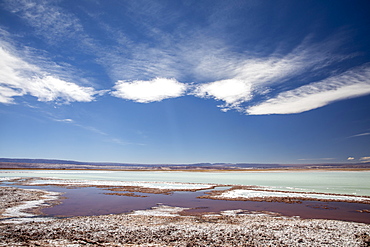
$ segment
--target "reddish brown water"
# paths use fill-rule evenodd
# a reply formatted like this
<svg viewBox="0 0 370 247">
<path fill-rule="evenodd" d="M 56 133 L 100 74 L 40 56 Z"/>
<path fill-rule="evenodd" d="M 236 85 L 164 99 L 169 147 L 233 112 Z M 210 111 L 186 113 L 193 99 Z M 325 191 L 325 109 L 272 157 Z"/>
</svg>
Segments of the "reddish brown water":
<svg viewBox="0 0 370 247">
<path fill-rule="evenodd" d="M 156 206 L 160 203 L 171 206 L 190 208 L 187 212 L 191 214 L 197 214 L 205 212 L 218 212 L 226 210 L 242 209 L 252 211 L 267 211 L 279 213 L 286 216 L 299 216 L 303 218 L 330 219 L 370 223 L 370 214 L 358 212 L 357 210 L 370 210 L 370 204 L 335 202 L 304 201 L 300 204 L 291 204 L 279 202 L 228 201 L 222 200 L 200 199 L 196 197 L 203 195 L 205 191 L 191 192 L 175 192 L 169 195 L 138 193 L 148 197 L 134 197 L 111 195 L 103 194 L 111 191 L 105 190 L 93 187 L 68 189 L 57 187 L 47 186 L 38 188 L 53 191 L 64 192 L 66 199 L 62 200 L 61 204 L 50 208 L 46 208 L 41 211 L 46 215 L 51 216 L 69 216 L 84 216 L 110 214 L 126 213 L 135 210 L 141 210 L 150 208 Z M 29 188 L 34 186 L 26 186 Z"/>
</svg>

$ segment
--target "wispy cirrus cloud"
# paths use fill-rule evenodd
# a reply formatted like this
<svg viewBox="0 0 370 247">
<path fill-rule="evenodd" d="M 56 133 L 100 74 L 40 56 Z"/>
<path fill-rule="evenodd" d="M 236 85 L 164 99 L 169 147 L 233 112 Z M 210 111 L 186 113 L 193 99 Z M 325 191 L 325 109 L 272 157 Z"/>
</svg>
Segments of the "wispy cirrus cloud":
<svg viewBox="0 0 370 247">
<path fill-rule="evenodd" d="M 370 132 L 366 132 L 364 133 L 358 134 L 347 137 L 347 138 L 351 138 L 358 137 L 366 136 L 370 135 Z"/>
<path fill-rule="evenodd" d="M 326 161 L 335 160 L 335 158 L 301 158 L 303 159 L 299 159 L 297 160 L 304 161 L 318 161 L 316 160 Z"/>
<path fill-rule="evenodd" d="M 366 163 L 370 162 L 370 157 L 361 157 L 359 160 L 364 163 Z"/>
<path fill-rule="evenodd" d="M 280 114 L 291 114 L 304 112 L 321 107 L 336 101 L 357 97 L 370 94 L 370 64 L 352 69 L 339 75 L 333 76 L 318 82 L 313 83 L 288 91 L 280 93 L 274 98 L 269 99 L 264 102 L 248 108 L 246 112 L 251 115 Z"/>
<path fill-rule="evenodd" d="M 70 118 L 59 118 L 50 113 L 46 113 L 52 121 L 54 121 L 58 122 L 72 125 L 80 128 L 103 137 L 103 141 L 106 142 L 114 144 L 123 145 L 144 145 L 146 144 L 140 143 L 129 142 L 116 137 L 112 137 L 110 134 L 90 125 L 82 124 Z"/>
<path fill-rule="evenodd" d="M 196 96 L 204 98 L 213 98 L 217 100 L 224 101 L 224 104 L 219 106 L 224 111 L 231 109 L 243 110 L 242 104 L 251 100 L 255 95 L 262 95 L 270 91 L 270 87 L 276 86 L 292 79 L 300 76 L 304 73 L 313 72 L 321 68 L 328 66 L 333 63 L 345 59 L 344 56 L 334 55 L 334 51 L 340 44 L 330 40 L 320 44 L 310 44 L 308 37 L 298 46 L 283 56 L 277 52 L 266 56 L 243 56 L 230 53 L 228 55 L 224 54 L 222 59 L 206 59 L 206 63 L 202 63 L 199 67 L 201 71 L 215 71 L 216 76 L 228 79 L 218 80 L 203 84 L 198 84 L 194 94 Z"/>
<path fill-rule="evenodd" d="M 54 121 L 68 123 L 73 123 L 74 121 L 74 120 L 67 118 L 69 119 L 53 119 Z"/>
<path fill-rule="evenodd" d="M 25 91 L 30 93 L 33 96 L 37 97 L 39 101 L 54 101 L 61 100 L 67 103 L 75 101 L 82 102 L 89 102 L 94 100 L 94 95 L 98 93 L 91 87 L 83 87 L 71 82 L 64 81 L 51 75 L 45 75 L 45 74 L 38 77 L 33 77 L 29 82 L 29 86 L 24 87 Z M 24 85 L 20 85 L 21 87 Z"/>
<path fill-rule="evenodd" d="M 135 81 L 118 81 L 114 87 L 115 91 L 111 92 L 112 95 L 119 98 L 130 100 L 141 103 L 147 103 L 151 102 L 160 101 L 164 99 L 173 98 L 179 97 L 184 95 L 188 87 L 188 84 L 181 83 L 174 79 L 156 78 L 150 81 L 143 81 L 139 80 Z"/>
<path fill-rule="evenodd" d="M 20 96 L 24 95 L 22 91 L 21 90 L 12 88 L 5 86 L 0 85 L 0 103 L 10 104 L 13 103 L 14 98 L 12 98 L 16 96 Z"/>
<path fill-rule="evenodd" d="M 141 29 L 146 30 L 144 35 L 150 42 L 141 42 L 125 34 L 124 30 L 118 28 L 114 25 L 106 23 L 105 20 L 99 19 L 99 14 L 93 13 L 88 13 L 86 17 L 103 34 L 99 37 L 94 33 L 85 30 L 91 28 L 84 26 L 79 16 L 67 8 L 60 6 L 59 1 L 35 0 L 6 0 L 4 4 L 7 10 L 13 13 L 23 20 L 28 25 L 33 27 L 37 36 L 41 36 L 47 43 L 56 47 L 65 43 L 73 42 L 73 48 L 74 52 L 94 57 L 94 62 L 104 67 L 112 81 L 123 80 L 146 80 L 157 77 L 178 78 L 182 75 L 178 66 L 181 62 L 179 58 L 178 46 L 173 43 L 164 42 L 168 35 L 164 32 L 149 26 L 149 23 L 144 22 L 145 17 L 138 23 L 136 19 L 143 15 L 143 6 L 141 5 L 142 11 L 134 13 L 132 21 Z M 131 5 L 138 5 L 134 3 L 123 3 L 126 7 L 124 11 Z M 148 4 L 147 5 L 159 6 L 160 4 Z M 106 44 L 106 40 L 109 40 L 109 45 Z M 61 55 L 65 51 L 60 51 Z M 83 12 L 88 10 L 81 9 Z"/>
<path fill-rule="evenodd" d="M 28 94 L 34 96 L 40 101 L 48 102 L 49 101 L 56 101 L 66 103 L 77 101 L 80 102 L 89 102 L 95 99 L 94 95 L 99 93 L 94 88 L 81 86 L 75 83 L 61 79 L 58 75 L 54 75 L 47 72 L 38 66 L 22 59 L 12 48 L 11 45 L 4 42 L 0 42 L 0 57 L 2 58 L 0 61 L 0 103 L 14 103 L 14 97 Z"/>
<path fill-rule="evenodd" d="M 83 28 L 78 19 L 73 15 L 65 11 L 61 8 L 54 4 L 56 2 L 45 0 L 5 0 L 4 5 L 9 11 L 17 15 L 24 20 L 31 26 L 33 27 L 38 35 L 42 35 L 47 40 L 54 42 L 61 38 L 68 38 L 72 37 L 81 32 Z"/>
<path fill-rule="evenodd" d="M 98 11 L 83 16 L 99 30 L 99 35 L 93 35 L 78 14 L 58 1 L 37 0 L 5 0 L 4 5 L 7 10 L 19 17 L 34 29 L 36 35 L 40 36 L 50 44 L 55 46 L 59 41 L 76 43 L 76 52 L 93 57 L 92 61 L 104 67 L 112 82 L 100 82 L 109 84 L 115 82 L 111 94 L 116 97 L 143 103 L 153 102 L 185 95 L 191 95 L 202 98 L 210 98 L 222 102 L 219 106 L 223 112 L 232 109 L 252 115 L 299 113 L 324 106 L 338 100 L 369 94 L 369 86 L 365 78 L 360 78 L 363 71 L 353 69 L 341 75 L 335 75 L 335 71 L 326 70 L 329 66 L 344 60 L 352 55 L 343 56 L 338 53 L 339 47 L 346 42 L 342 33 L 317 43 L 313 42 L 311 34 L 298 45 L 292 47 L 285 43 L 275 44 L 275 51 L 259 53 L 251 47 L 241 52 L 236 52 L 232 42 L 219 35 L 215 35 L 219 27 L 227 24 L 228 17 L 222 22 L 212 20 L 209 25 L 195 25 L 190 28 L 181 25 L 183 17 L 180 12 L 169 12 L 164 5 L 157 3 L 149 3 L 143 7 L 140 3 L 132 2 L 122 3 L 122 11 L 127 11 L 131 14 L 125 13 L 125 18 L 135 23 L 135 34 L 126 31 L 124 26 L 116 26 L 99 17 Z M 7 64 L 13 61 L 12 65 L 2 70 L 7 76 L 0 86 L 0 103 L 14 103 L 14 97 L 29 94 L 35 96 L 41 101 L 88 102 L 93 100 L 98 93 L 91 87 L 82 87 L 75 82 L 46 71 L 43 67 L 20 58 L 15 53 L 7 52 L 17 60 L 5 58 Z M 334 74 L 326 79 L 312 83 L 309 78 L 303 78 L 309 73 L 323 77 Z M 161 18 L 162 14 L 177 24 L 169 33 L 167 23 Z M 252 101 L 261 96 L 268 99 L 256 104 Z M 195 81 L 191 85 L 179 81 Z M 137 35 L 143 38 L 137 40 Z M 256 105 L 245 106 L 252 103 Z"/>
</svg>

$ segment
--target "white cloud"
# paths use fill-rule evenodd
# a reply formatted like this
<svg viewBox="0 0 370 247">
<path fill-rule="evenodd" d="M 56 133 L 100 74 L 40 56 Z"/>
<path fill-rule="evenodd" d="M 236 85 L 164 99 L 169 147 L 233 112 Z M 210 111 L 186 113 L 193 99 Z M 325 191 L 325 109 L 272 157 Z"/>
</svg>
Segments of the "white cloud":
<svg viewBox="0 0 370 247">
<path fill-rule="evenodd" d="M 55 75 L 45 72 L 38 66 L 25 61 L 10 51 L 10 45 L 2 42 L 0 44 L 0 57 L 2 58 L 0 61 L 0 103 L 14 103 L 14 97 L 29 94 L 38 98 L 39 101 L 60 101 L 64 103 L 67 103 L 75 101 L 84 102 L 88 102 L 94 100 L 94 95 L 98 93 L 91 87 L 86 87 L 80 86 L 75 83 L 66 81 L 59 78 Z"/>
<path fill-rule="evenodd" d="M 360 161 L 365 163 L 370 162 L 370 157 L 362 157 L 359 159 Z"/>
<path fill-rule="evenodd" d="M 8 10 L 24 20 L 29 26 L 33 27 L 37 35 L 54 44 L 66 38 L 74 43 L 77 48 L 73 51 L 95 56 L 95 60 L 105 68 L 112 81 L 117 81 L 112 96 L 144 103 L 153 102 L 184 95 L 191 86 L 176 81 L 188 80 L 207 82 L 195 86 L 192 95 L 203 98 L 211 98 L 224 102 L 220 107 L 224 111 L 231 109 L 242 110 L 242 104 L 249 101 L 256 95 L 275 93 L 273 85 L 280 84 L 297 77 L 306 72 L 316 72 L 320 69 L 346 58 L 335 55 L 341 42 L 336 36 L 328 39 L 319 44 L 312 44 L 309 37 L 292 50 L 282 50 L 266 55 L 254 53 L 236 53 L 234 46 L 225 39 L 210 35 L 203 26 L 195 26 L 190 30 L 179 28 L 170 33 L 155 24 L 142 11 L 131 14 L 132 21 L 141 20 L 135 24 L 147 32 L 145 34 L 150 42 L 139 42 L 135 37 L 132 41 L 125 30 L 112 26 L 97 17 L 88 16 L 89 21 L 95 21 L 95 27 L 105 31 L 105 37 L 111 40 L 113 45 L 102 47 L 103 42 L 96 40 L 84 30 L 83 23 L 78 16 L 61 5 L 59 1 L 35 0 L 5 0 L 3 5 Z M 92 101 L 95 95 L 104 91 L 96 92 L 92 87 L 81 87 L 68 78 L 44 71 L 45 66 L 36 66 L 24 59 L 20 59 L 12 62 L 10 58 L 5 59 L 8 64 L 13 63 L 6 68 L 0 68 L 7 78 L 0 81 L 0 102 L 12 103 L 15 96 L 30 94 L 42 101 L 62 100 L 67 102 L 76 101 Z M 329 90 L 319 83 L 305 86 L 291 91 L 280 93 L 277 97 L 247 109 L 248 114 L 281 114 L 296 113 L 316 108 L 337 100 L 367 94 L 369 85 L 346 84 L 335 86 Z M 154 76 L 159 78 L 150 81 Z M 279 47 L 287 47 L 285 43 Z"/>
<path fill-rule="evenodd" d="M 284 56 L 274 54 L 264 57 L 258 57 L 248 56 L 244 57 L 238 56 L 225 52 L 225 54 L 217 54 L 221 57 L 212 57 L 205 55 L 197 69 L 199 73 L 205 73 L 208 77 L 227 78 L 209 83 L 197 85 L 193 95 L 200 97 L 209 97 L 226 102 L 221 107 L 224 111 L 232 108 L 240 110 L 240 105 L 245 102 L 251 100 L 254 94 L 263 94 L 270 91 L 269 87 L 275 84 L 280 84 L 301 74 L 308 71 L 315 71 L 316 69 L 324 67 L 332 63 L 335 59 L 329 58 L 328 54 L 335 46 L 328 48 L 326 44 L 318 45 L 307 45 L 305 41 L 301 44 Z M 327 53 L 320 52 L 325 49 Z"/>
<path fill-rule="evenodd" d="M 349 157 L 346 159 L 350 161 L 356 159 L 353 157 Z"/>
<path fill-rule="evenodd" d="M 323 45 L 310 45 L 305 41 L 285 55 L 275 53 L 267 55 L 238 53 L 232 52 L 233 47 L 222 39 L 211 37 L 196 29 L 186 33 L 187 39 L 181 38 L 186 34 L 174 32 L 170 34 L 157 29 L 155 33 L 148 32 L 160 42 L 149 45 L 145 43 L 131 42 L 128 37 L 124 37 L 125 43 L 108 49 L 101 50 L 99 45 L 95 53 L 99 56 L 98 60 L 109 72 L 112 80 L 144 80 L 155 77 L 175 78 L 179 80 L 188 80 L 190 75 L 193 81 L 212 82 L 232 79 L 241 80 L 259 87 L 278 83 L 280 79 L 288 79 L 308 69 L 330 63 L 329 54 L 334 48 Z M 109 36 L 119 42 L 120 31 L 105 26 L 105 31 L 110 32 Z"/>
<path fill-rule="evenodd" d="M 138 81 L 125 81 L 123 80 L 117 81 L 114 87 L 115 90 L 111 94 L 116 97 L 129 100 L 135 101 L 141 103 L 146 103 L 158 101 L 169 98 L 175 98 L 184 95 L 188 87 L 188 84 L 181 83 L 174 79 L 160 78 L 156 78 L 150 81 L 136 80 Z"/>
<path fill-rule="evenodd" d="M 254 106 L 248 108 L 246 112 L 251 115 L 280 114 L 287 114 L 300 113 L 321 107 L 333 102 L 340 100 L 357 97 L 370 94 L 370 66 L 366 66 L 354 69 L 337 76 L 330 77 L 324 80 L 306 85 L 286 92 L 280 93 L 277 97 L 273 98 Z"/>
<path fill-rule="evenodd" d="M 21 96 L 24 94 L 20 91 L 15 89 L 0 85 L 0 103 L 10 104 L 13 103 L 14 99 L 12 98 L 15 96 Z"/>
<path fill-rule="evenodd" d="M 364 133 L 353 135 L 347 138 L 349 138 L 358 137 L 370 135 L 370 133 L 369 132 L 365 132 L 367 133 Z"/>
<path fill-rule="evenodd" d="M 37 77 L 31 78 L 29 85 L 25 87 L 28 92 L 33 96 L 37 97 L 39 101 L 53 101 L 61 99 L 67 102 L 79 101 L 80 102 L 91 102 L 94 98 L 95 90 L 90 87 L 82 87 L 74 83 L 69 82 L 47 75 L 49 76 Z"/>
<path fill-rule="evenodd" d="M 74 120 L 70 119 L 54 119 L 54 121 L 68 123 L 74 123 Z"/>
<path fill-rule="evenodd" d="M 193 93 L 195 96 L 203 98 L 207 97 L 211 97 L 217 100 L 221 100 L 227 103 L 221 108 L 236 107 L 239 103 L 250 100 L 251 96 L 251 84 L 242 80 L 234 79 L 229 79 L 227 80 L 223 80 L 205 84 L 198 85 Z"/>
<path fill-rule="evenodd" d="M 223 66 L 219 65 L 214 67 L 215 73 L 223 73 L 223 76 L 227 76 L 231 77 L 230 79 L 220 80 L 209 83 L 201 84 L 197 85 L 194 91 L 195 96 L 203 98 L 214 98 L 214 99 L 223 101 L 226 103 L 220 107 L 226 110 L 230 108 L 234 108 L 238 109 L 241 103 L 251 100 L 254 92 L 262 87 L 276 83 L 279 80 L 283 80 L 293 76 L 304 69 L 296 60 L 298 58 L 274 58 L 270 57 L 265 59 L 250 58 L 243 61 L 235 60 L 235 64 L 231 65 L 230 62 L 226 64 L 226 69 L 220 68 Z M 216 75 L 217 77 L 222 75 Z"/>
</svg>

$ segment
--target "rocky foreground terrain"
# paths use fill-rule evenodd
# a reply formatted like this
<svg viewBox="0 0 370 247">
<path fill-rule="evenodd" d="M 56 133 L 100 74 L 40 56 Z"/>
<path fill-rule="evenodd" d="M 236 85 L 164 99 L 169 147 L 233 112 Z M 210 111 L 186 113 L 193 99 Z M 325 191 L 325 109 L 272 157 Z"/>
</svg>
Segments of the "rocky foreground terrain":
<svg viewBox="0 0 370 247">
<path fill-rule="evenodd" d="M 25 201 L 33 201 L 37 200 L 46 193 L 39 190 L 22 190 L 17 188 L 9 187 L 0 187 L 0 217 L 3 216 L 4 211 L 9 208 L 11 208 L 20 204 Z"/>
<path fill-rule="evenodd" d="M 139 211 L 129 214 L 77 217 L 53 220 L 45 222 L 26 222 L 18 224 L 0 220 L 0 246 L 370 246 L 370 225 L 360 223 L 326 220 L 304 220 L 297 218 L 287 218 L 262 214 L 231 211 L 219 215 L 181 216 L 177 214 L 183 209 L 160 206 L 151 210 Z M 10 208 L 6 205 L 9 195 L 2 189 L 1 197 L 2 207 Z M 34 193 L 26 190 L 17 189 L 17 193 Z"/>
<path fill-rule="evenodd" d="M 21 224 L 6 224 L 0 226 L 1 237 L 0 238 L 0 246 L 129 246 L 369 246 L 370 241 L 369 234 L 370 227 L 367 225 L 354 223 L 322 220 L 307 220 L 274 218 L 269 216 L 255 215 L 241 215 L 189 217 L 134 215 L 105 215 L 107 216 L 79 217 L 52 221 Z"/>
</svg>

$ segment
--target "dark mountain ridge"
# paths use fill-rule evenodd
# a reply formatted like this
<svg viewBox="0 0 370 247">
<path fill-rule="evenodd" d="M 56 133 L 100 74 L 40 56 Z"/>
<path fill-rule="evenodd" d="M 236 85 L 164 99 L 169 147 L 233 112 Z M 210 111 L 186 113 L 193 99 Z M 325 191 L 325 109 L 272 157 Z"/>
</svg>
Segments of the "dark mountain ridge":
<svg viewBox="0 0 370 247">
<path fill-rule="evenodd" d="M 133 170 L 137 169 L 142 170 L 209 170 L 227 170 L 250 169 L 328 169 L 370 169 L 370 163 L 337 163 L 315 164 L 269 164 L 247 163 L 206 163 L 184 164 L 141 164 L 123 163 L 101 162 L 85 162 L 68 160 L 48 159 L 38 159 L 16 158 L 0 158 L 0 168 L 26 168 L 30 169 L 34 168 L 41 169 L 118 169 L 116 170 L 125 169 Z"/>
</svg>

